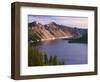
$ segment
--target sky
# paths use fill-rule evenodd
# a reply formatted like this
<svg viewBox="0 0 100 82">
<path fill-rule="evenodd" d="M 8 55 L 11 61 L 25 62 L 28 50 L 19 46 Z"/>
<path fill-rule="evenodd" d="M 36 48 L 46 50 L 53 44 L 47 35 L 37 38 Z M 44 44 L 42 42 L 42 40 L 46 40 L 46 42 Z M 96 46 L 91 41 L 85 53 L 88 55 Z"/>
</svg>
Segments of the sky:
<svg viewBox="0 0 100 82">
<path fill-rule="evenodd" d="M 83 28 L 88 28 L 88 18 L 86 17 L 76 17 L 62 16 L 53 16 L 39 15 L 28 15 L 28 23 L 35 21 L 39 21 L 43 24 L 49 24 L 51 22 L 57 22 L 55 23 L 59 24 L 72 27 Z"/>
</svg>

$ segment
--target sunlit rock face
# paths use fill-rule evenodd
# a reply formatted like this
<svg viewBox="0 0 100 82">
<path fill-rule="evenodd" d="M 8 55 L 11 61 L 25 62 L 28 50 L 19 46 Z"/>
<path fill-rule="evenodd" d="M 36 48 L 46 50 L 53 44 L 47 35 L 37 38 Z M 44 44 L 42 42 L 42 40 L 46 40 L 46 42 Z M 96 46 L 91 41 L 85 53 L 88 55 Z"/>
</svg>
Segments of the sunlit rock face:
<svg viewBox="0 0 100 82">
<path fill-rule="evenodd" d="M 80 33 L 77 31 L 75 31 L 79 29 L 68 27 L 69 26 L 60 25 L 54 22 L 52 22 L 48 24 L 43 24 L 43 22 L 41 21 L 35 21 L 30 23 L 29 22 L 28 27 L 29 31 L 27 32 L 32 36 L 36 36 L 34 37 L 40 38 L 38 39 L 42 41 L 47 40 L 57 39 L 64 38 L 72 38 L 78 36 L 80 36 Z"/>
</svg>

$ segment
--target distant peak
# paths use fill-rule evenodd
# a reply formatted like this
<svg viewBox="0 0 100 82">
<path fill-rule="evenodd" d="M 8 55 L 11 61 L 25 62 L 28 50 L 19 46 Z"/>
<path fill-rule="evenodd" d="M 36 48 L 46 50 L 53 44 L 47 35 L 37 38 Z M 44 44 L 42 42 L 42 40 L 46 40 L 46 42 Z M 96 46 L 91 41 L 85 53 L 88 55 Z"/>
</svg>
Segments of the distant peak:
<svg viewBox="0 0 100 82">
<path fill-rule="evenodd" d="M 31 27 L 39 25 L 43 25 L 43 22 L 41 21 L 34 21 L 30 23 L 28 23 L 29 28 L 30 27 Z"/>
<path fill-rule="evenodd" d="M 36 21 L 36 24 L 42 24 L 42 26 L 44 22 L 42 21 Z"/>
<path fill-rule="evenodd" d="M 57 25 L 56 22 L 52 22 L 49 24 Z"/>
<path fill-rule="evenodd" d="M 30 23 L 39 24 L 43 24 L 43 21 L 34 21 Z"/>
</svg>

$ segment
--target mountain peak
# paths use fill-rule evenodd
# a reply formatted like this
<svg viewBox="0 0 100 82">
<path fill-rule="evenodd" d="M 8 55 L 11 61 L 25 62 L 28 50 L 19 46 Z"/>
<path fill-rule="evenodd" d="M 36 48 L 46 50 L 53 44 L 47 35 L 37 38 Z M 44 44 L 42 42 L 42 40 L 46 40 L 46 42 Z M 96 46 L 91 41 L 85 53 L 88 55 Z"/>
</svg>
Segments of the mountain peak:
<svg viewBox="0 0 100 82">
<path fill-rule="evenodd" d="M 36 26 L 36 21 L 32 21 L 34 22 L 28 23 L 28 27 L 31 27 Z"/>
<path fill-rule="evenodd" d="M 36 24 L 40 24 L 43 25 L 43 21 L 36 21 L 35 20 Z"/>
<path fill-rule="evenodd" d="M 43 22 L 41 21 L 34 21 L 30 23 L 28 23 L 29 28 L 30 27 L 33 27 L 39 25 L 43 25 Z"/>
<path fill-rule="evenodd" d="M 56 25 L 57 25 L 56 22 L 52 22 L 49 24 Z"/>
</svg>

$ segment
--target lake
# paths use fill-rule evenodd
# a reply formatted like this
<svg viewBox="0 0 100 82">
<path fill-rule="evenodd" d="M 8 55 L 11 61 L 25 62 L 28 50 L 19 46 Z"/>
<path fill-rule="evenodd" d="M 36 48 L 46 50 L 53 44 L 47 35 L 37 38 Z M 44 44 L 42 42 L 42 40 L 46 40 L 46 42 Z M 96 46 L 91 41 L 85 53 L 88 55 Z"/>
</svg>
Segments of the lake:
<svg viewBox="0 0 100 82">
<path fill-rule="evenodd" d="M 69 43 L 68 40 L 50 40 L 48 41 L 43 41 L 41 44 L 37 45 L 37 49 L 41 52 L 43 53 L 47 53 L 49 58 L 51 55 L 57 55 L 58 62 L 59 61 L 63 59 L 66 65 L 67 63 L 68 65 L 71 64 L 87 64 L 88 62 L 88 52 L 87 54 L 88 50 L 87 44 L 81 43 Z"/>
</svg>

